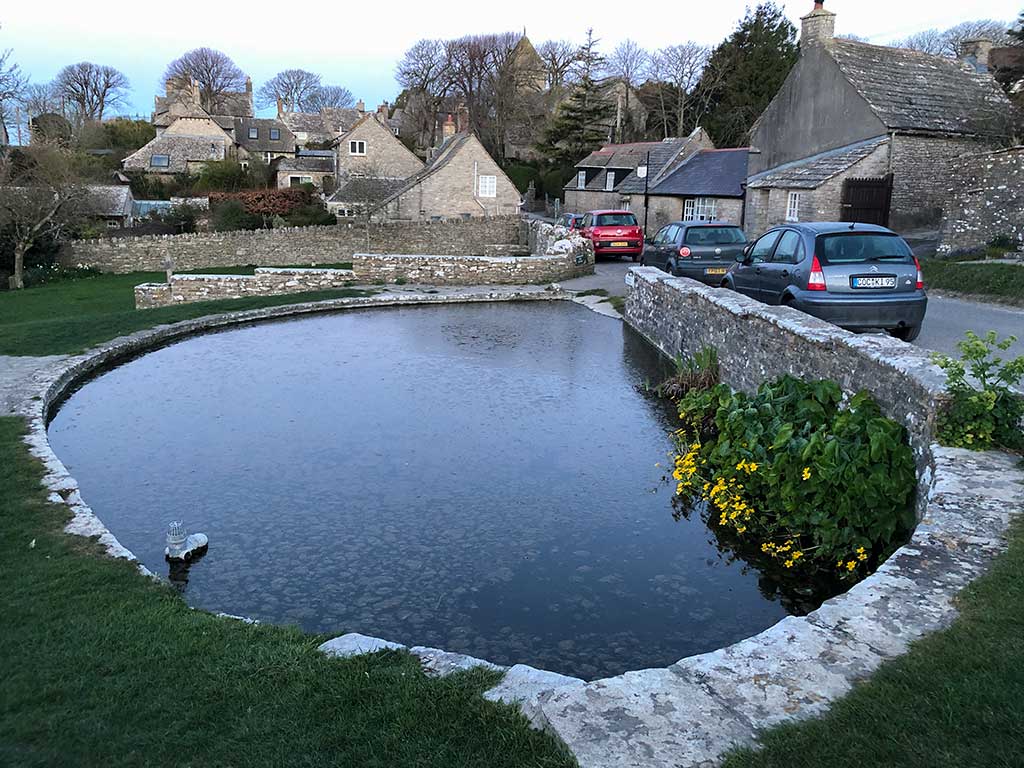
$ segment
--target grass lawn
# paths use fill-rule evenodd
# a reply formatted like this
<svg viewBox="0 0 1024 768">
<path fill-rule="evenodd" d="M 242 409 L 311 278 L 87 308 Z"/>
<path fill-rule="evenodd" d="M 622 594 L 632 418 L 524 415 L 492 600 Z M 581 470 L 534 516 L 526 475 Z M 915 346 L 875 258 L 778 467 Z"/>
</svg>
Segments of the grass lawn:
<svg viewBox="0 0 1024 768">
<path fill-rule="evenodd" d="M 223 312 L 345 297 L 369 295 L 372 291 L 353 289 L 332 290 L 288 295 L 202 302 L 141 311 L 134 308 L 133 286 L 143 282 L 163 282 L 165 273 L 136 272 L 118 275 L 107 274 L 60 281 L 18 291 L 0 292 L 0 355 L 44 355 L 74 353 L 119 336 L 157 325 Z"/>
<path fill-rule="evenodd" d="M 922 270 L 926 287 L 992 299 L 1020 305 L 1024 305 L 1024 266 L 1011 264 L 983 264 L 941 259 L 930 259 L 922 261 Z"/>
<path fill-rule="evenodd" d="M 0 690 L 0 766 L 38 766 L 361 766 L 437 768 L 573 765 L 553 739 L 530 728 L 514 708 L 485 701 L 480 696 L 500 675 L 478 670 L 441 679 L 426 678 L 411 654 L 388 652 L 346 660 L 329 659 L 315 650 L 325 638 L 305 635 L 295 629 L 230 621 L 189 609 L 173 590 L 139 575 L 132 564 L 98 555 L 94 543 L 61 532 L 67 509 L 48 503 L 39 482 L 41 470 L 21 443 L 22 420 L 0 417 L 0 594 L 2 679 Z"/>
<path fill-rule="evenodd" d="M 950 629 L 918 641 L 912 652 L 891 662 L 837 704 L 823 718 L 775 729 L 766 734 L 764 750 L 734 753 L 724 768 L 862 768 L 868 766 L 910 768 L 1007 768 L 1024 765 L 1024 520 L 1018 520 L 1013 530 L 1009 552 L 997 560 L 993 570 L 966 589 L 959 598 L 961 615 Z"/>
</svg>

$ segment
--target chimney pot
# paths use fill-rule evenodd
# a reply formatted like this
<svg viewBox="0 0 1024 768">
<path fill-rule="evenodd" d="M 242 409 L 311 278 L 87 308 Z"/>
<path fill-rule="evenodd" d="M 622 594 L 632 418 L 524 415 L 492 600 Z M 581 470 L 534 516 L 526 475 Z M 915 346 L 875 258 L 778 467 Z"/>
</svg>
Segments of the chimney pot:
<svg viewBox="0 0 1024 768">
<path fill-rule="evenodd" d="M 446 140 L 455 135 L 456 131 L 456 124 L 453 115 L 449 113 L 442 127 L 442 137 Z"/>
<path fill-rule="evenodd" d="M 813 10 L 801 19 L 801 30 L 800 43 L 804 45 L 822 43 L 832 39 L 835 32 L 835 14 L 824 9 L 823 0 L 815 1 Z"/>
<path fill-rule="evenodd" d="M 356 104 L 356 110 L 361 114 L 365 113 L 365 105 L 364 101 L 360 99 Z"/>
<path fill-rule="evenodd" d="M 976 71 L 982 73 L 989 71 L 989 64 L 990 54 L 993 47 L 993 42 L 985 38 L 965 40 L 961 45 L 960 57 L 962 62 Z"/>
<path fill-rule="evenodd" d="M 251 77 L 247 76 L 245 86 L 247 94 L 252 92 L 252 82 Z"/>
</svg>

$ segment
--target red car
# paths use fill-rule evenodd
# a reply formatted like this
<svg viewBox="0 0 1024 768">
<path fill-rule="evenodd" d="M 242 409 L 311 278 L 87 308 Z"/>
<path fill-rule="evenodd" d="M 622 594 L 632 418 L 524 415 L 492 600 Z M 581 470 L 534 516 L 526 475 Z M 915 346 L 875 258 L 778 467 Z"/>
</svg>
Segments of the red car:
<svg viewBox="0 0 1024 768">
<path fill-rule="evenodd" d="M 627 210 L 598 210 L 586 213 L 580 225 L 580 234 L 592 241 L 596 256 L 629 256 L 634 261 L 638 261 L 642 252 L 644 243 L 643 233 L 634 214 Z"/>
</svg>

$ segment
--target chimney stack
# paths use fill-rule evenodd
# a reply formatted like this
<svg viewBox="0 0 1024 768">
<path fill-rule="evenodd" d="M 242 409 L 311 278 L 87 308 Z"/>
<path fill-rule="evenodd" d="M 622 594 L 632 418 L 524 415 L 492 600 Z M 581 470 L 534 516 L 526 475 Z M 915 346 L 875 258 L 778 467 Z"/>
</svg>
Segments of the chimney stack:
<svg viewBox="0 0 1024 768">
<path fill-rule="evenodd" d="M 800 41 L 801 45 L 807 45 L 827 42 L 834 37 L 835 29 L 835 14 L 824 9 L 824 0 L 817 0 L 812 11 L 807 15 L 801 18 L 801 32 Z"/>
<path fill-rule="evenodd" d="M 252 82 L 251 77 L 247 76 L 245 86 L 246 93 L 252 93 Z"/>
<path fill-rule="evenodd" d="M 967 66 L 980 73 L 984 73 L 989 71 L 989 64 L 990 54 L 993 47 L 993 41 L 983 38 L 975 39 L 965 40 L 961 45 L 960 57 L 962 62 Z"/>
<path fill-rule="evenodd" d="M 282 118 L 284 114 L 283 103 L 282 99 L 279 96 L 276 101 L 277 107 L 277 115 L 278 119 Z"/>
<path fill-rule="evenodd" d="M 377 111 L 380 116 L 386 120 L 389 116 L 389 103 L 385 100 L 380 106 L 379 104 Z"/>
<path fill-rule="evenodd" d="M 361 98 L 356 104 L 356 109 L 359 113 L 361 115 L 365 113 L 365 103 Z"/>
<path fill-rule="evenodd" d="M 449 113 L 442 127 L 442 139 L 446 141 L 454 136 L 456 132 L 456 124 L 453 115 Z"/>
</svg>

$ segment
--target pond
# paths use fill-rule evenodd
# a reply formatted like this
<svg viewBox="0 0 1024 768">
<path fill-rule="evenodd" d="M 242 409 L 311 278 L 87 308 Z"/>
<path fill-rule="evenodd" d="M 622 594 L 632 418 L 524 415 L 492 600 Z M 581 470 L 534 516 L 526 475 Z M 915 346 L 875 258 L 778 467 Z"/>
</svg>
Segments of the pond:
<svg viewBox="0 0 1024 768">
<path fill-rule="evenodd" d="M 699 515 L 673 516 L 673 485 L 663 481 L 671 450 L 672 408 L 637 392 L 638 384 L 659 379 L 666 365 L 655 349 L 624 325 L 566 301 L 459 305 L 353 311 L 245 326 L 191 338 L 135 358 L 83 384 L 56 413 L 49 430 L 52 447 L 79 482 L 85 499 L 114 534 L 154 572 L 168 574 L 163 551 L 167 523 L 178 518 L 210 538 L 209 553 L 174 578 L 192 606 L 335 634 L 356 631 L 411 645 L 440 647 L 505 664 L 522 663 L 590 679 L 671 662 L 751 636 L 786 615 L 787 606 L 772 578 L 722 550 Z"/>
</svg>

